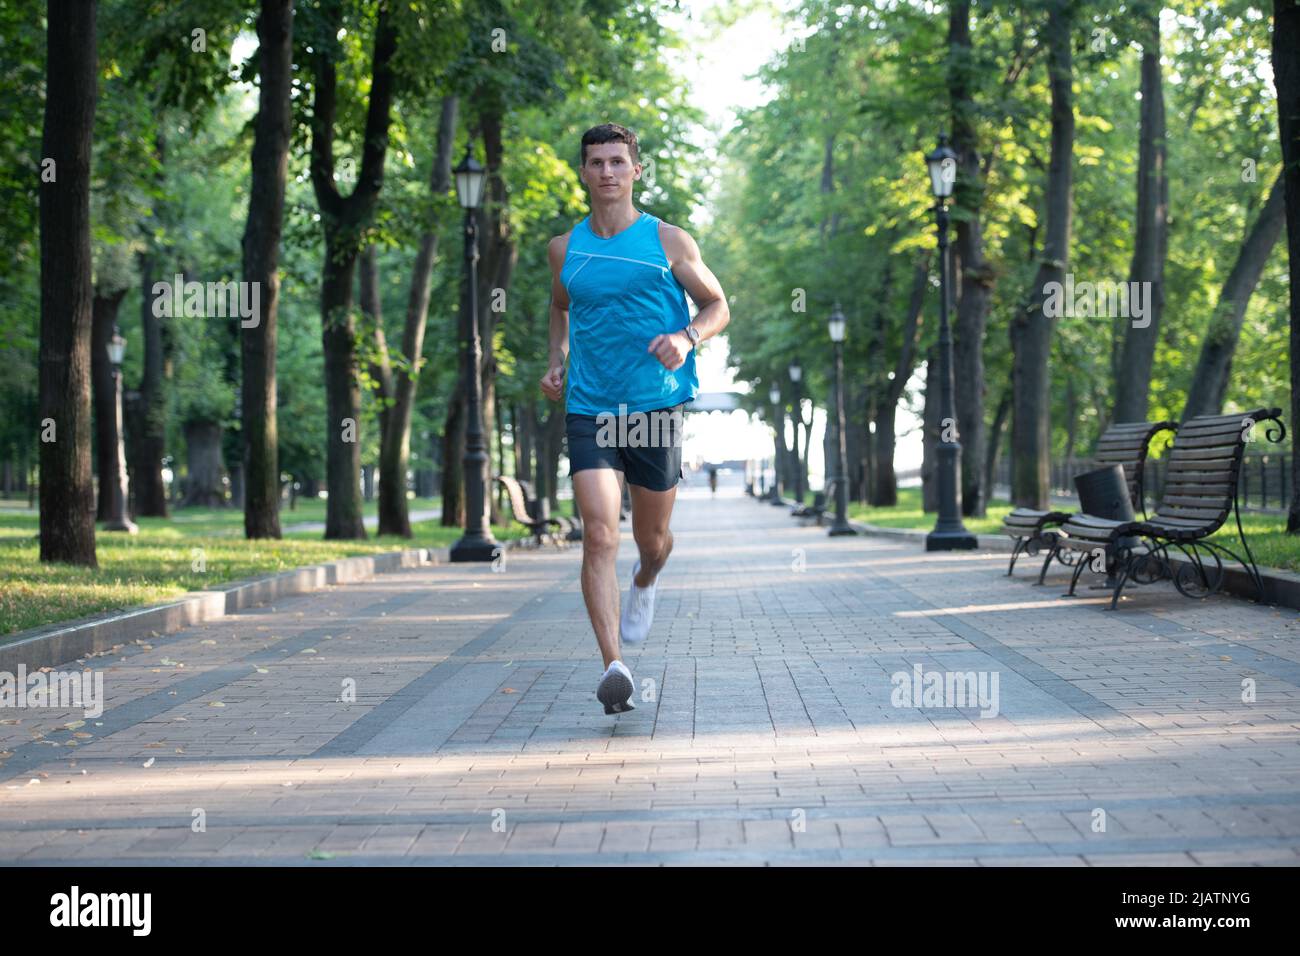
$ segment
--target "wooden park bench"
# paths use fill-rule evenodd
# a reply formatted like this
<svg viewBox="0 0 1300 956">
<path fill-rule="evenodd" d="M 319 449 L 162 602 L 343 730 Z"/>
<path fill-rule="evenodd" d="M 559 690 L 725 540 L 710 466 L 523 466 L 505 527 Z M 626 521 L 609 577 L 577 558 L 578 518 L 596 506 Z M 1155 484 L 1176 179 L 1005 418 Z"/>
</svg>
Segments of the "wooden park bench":
<svg viewBox="0 0 1300 956">
<path fill-rule="evenodd" d="M 1120 464 L 1123 468 L 1134 512 L 1146 516 L 1144 479 L 1145 463 L 1154 437 L 1163 431 L 1177 431 L 1177 424 L 1171 421 L 1113 424 L 1102 434 L 1093 460 L 1100 466 Z M 1042 584 L 1053 555 L 1046 533 L 1049 527 L 1059 527 L 1072 517 L 1069 512 L 1016 508 L 1005 517 L 1002 530 L 1016 542 L 1006 574 L 1011 575 L 1018 557 L 1024 552 L 1036 556 L 1041 548 L 1048 548 L 1048 555 L 1039 574 L 1038 583 Z"/>
<path fill-rule="evenodd" d="M 1057 531 L 1049 532 L 1053 555 L 1067 549 L 1079 553 L 1068 594 L 1073 595 L 1081 572 L 1090 565 L 1101 571 L 1102 559 L 1119 573 L 1110 606 L 1114 610 L 1127 581 L 1148 585 L 1168 576 L 1179 592 L 1188 597 L 1204 597 L 1219 590 L 1224 578 L 1224 556 L 1240 562 L 1263 601 L 1265 597 L 1263 581 L 1241 525 L 1238 496 L 1238 483 L 1246 444 L 1255 440 L 1254 427 L 1263 421 L 1276 423 L 1264 433 L 1270 442 L 1280 442 L 1286 435 L 1280 408 L 1260 408 L 1248 413 L 1194 417 L 1181 425 L 1169 456 L 1160 505 L 1153 516 L 1129 522 L 1115 521 L 1082 514 L 1072 515 Z M 1221 529 L 1231 514 L 1235 519 L 1244 557 L 1220 542 L 1207 540 Z M 1172 559 L 1169 549 L 1176 549 L 1186 560 Z"/>
<path fill-rule="evenodd" d="M 535 544 L 540 548 L 544 536 L 548 538 L 559 548 L 567 547 L 557 536 L 554 529 L 564 527 L 563 523 L 555 518 L 541 519 L 535 516 L 538 514 L 536 499 L 529 500 L 522 483 L 514 477 L 497 475 L 495 479 L 506 489 L 514 519 L 524 526 L 531 532 Z"/>
<path fill-rule="evenodd" d="M 831 510 L 834 506 L 833 498 L 837 483 L 837 479 L 830 479 L 822 490 L 815 492 L 812 504 L 805 506 L 798 506 L 790 512 L 793 516 L 804 517 L 814 517 L 818 526 L 822 524 L 822 519 L 827 510 Z"/>
<path fill-rule="evenodd" d="M 541 506 L 539 502 L 539 497 L 534 490 L 534 484 L 530 481 L 523 479 L 517 479 L 524 493 L 526 505 L 532 518 L 537 519 L 541 513 Z M 547 517 L 552 517 L 559 522 L 561 531 L 567 535 L 577 524 L 577 520 L 561 514 Z"/>
</svg>

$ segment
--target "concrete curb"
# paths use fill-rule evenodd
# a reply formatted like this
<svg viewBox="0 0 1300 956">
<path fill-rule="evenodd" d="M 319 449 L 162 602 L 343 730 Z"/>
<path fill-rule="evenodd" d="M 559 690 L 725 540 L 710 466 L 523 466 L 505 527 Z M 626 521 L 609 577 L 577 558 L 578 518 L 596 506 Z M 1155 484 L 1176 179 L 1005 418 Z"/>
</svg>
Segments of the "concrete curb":
<svg viewBox="0 0 1300 956">
<path fill-rule="evenodd" d="M 171 633 L 251 607 L 330 586 L 366 580 L 378 574 L 428 565 L 449 563 L 450 547 L 434 549 L 420 548 L 347 558 L 323 564 L 293 569 L 273 575 L 233 582 L 185 595 L 177 600 L 147 607 L 113 611 L 77 621 L 63 622 L 17 633 L 0 643 L 0 671 L 15 672 L 21 663 L 30 671 L 43 667 L 52 667 L 140 639 Z"/>
<path fill-rule="evenodd" d="M 1300 610 L 1300 575 L 1283 569 L 1259 566 L 1265 590 L 1264 603 Z M 920 529 L 888 528 L 850 520 L 848 524 L 860 533 L 909 541 L 922 547 L 928 531 Z M 1240 566 L 1230 566 L 1225 562 L 1225 578 L 1221 591 L 1250 600 L 1259 600 L 1252 580 Z M 979 549 L 1009 553 L 1014 549 L 1010 538 L 1004 535 L 977 534 Z M 1174 556 L 1173 561 L 1177 564 L 1191 564 L 1186 559 Z M 1026 559 L 1033 564 L 1033 556 L 1026 556 L 1018 562 L 1017 567 L 1023 566 Z M 795 505 L 794 500 L 781 498 L 782 503 L 790 507 Z M 1040 560 L 1034 567 L 1036 573 L 1041 566 Z M 1172 582 L 1159 582 L 1173 588 Z"/>
</svg>

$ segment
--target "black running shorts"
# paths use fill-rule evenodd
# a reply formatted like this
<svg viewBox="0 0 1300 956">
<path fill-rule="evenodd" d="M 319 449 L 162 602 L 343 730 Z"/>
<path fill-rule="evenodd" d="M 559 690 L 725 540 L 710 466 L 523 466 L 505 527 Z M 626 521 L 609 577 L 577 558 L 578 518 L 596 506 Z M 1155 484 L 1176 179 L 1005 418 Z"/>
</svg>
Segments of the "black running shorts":
<svg viewBox="0 0 1300 956">
<path fill-rule="evenodd" d="M 627 482 L 654 491 L 670 491 L 684 475 L 681 470 L 684 402 L 677 405 L 645 412 L 629 412 L 621 416 L 610 413 L 598 416 L 573 413 L 566 414 L 566 433 L 570 463 L 570 476 L 579 471 L 592 468 L 609 468 L 624 472 Z"/>
</svg>

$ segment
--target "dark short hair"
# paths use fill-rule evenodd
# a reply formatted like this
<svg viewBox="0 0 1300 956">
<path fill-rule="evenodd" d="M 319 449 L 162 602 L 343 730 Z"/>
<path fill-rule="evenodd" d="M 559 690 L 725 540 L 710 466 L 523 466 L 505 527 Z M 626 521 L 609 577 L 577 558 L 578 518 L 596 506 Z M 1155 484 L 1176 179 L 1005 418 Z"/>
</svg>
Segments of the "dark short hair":
<svg viewBox="0 0 1300 956">
<path fill-rule="evenodd" d="M 623 143 L 627 144 L 630 157 L 634 164 L 639 162 L 638 151 L 638 141 L 635 133 L 623 126 L 611 123 L 606 123 L 588 129 L 582 136 L 580 164 L 585 166 L 587 147 L 591 145 L 596 145 L 610 143 Z"/>
</svg>

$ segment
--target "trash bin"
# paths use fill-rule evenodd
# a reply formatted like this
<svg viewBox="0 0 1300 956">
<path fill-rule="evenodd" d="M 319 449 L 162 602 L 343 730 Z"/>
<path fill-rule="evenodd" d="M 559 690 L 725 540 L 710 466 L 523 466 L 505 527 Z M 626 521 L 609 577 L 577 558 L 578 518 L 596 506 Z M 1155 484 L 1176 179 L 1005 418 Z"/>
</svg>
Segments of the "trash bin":
<svg viewBox="0 0 1300 956">
<path fill-rule="evenodd" d="M 1082 513 L 1114 520 L 1133 521 L 1135 517 L 1123 466 L 1117 464 L 1075 476 L 1074 481 Z"/>
<path fill-rule="evenodd" d="M 1136 521 L 1123 466 L 1116 464 L 1075 476 L 1074 481 L 1082 513 L 1097 517 L 1120 521 Z M 1131 535 L 1120 539 L 1117 543 L 1120 548 L 1135 548 L 1140 542 L 1140 538 Z M 1107 586 L 1113 586 L 1114 576 L 1114 566 L 1107 566 Z"/>
</svg>

